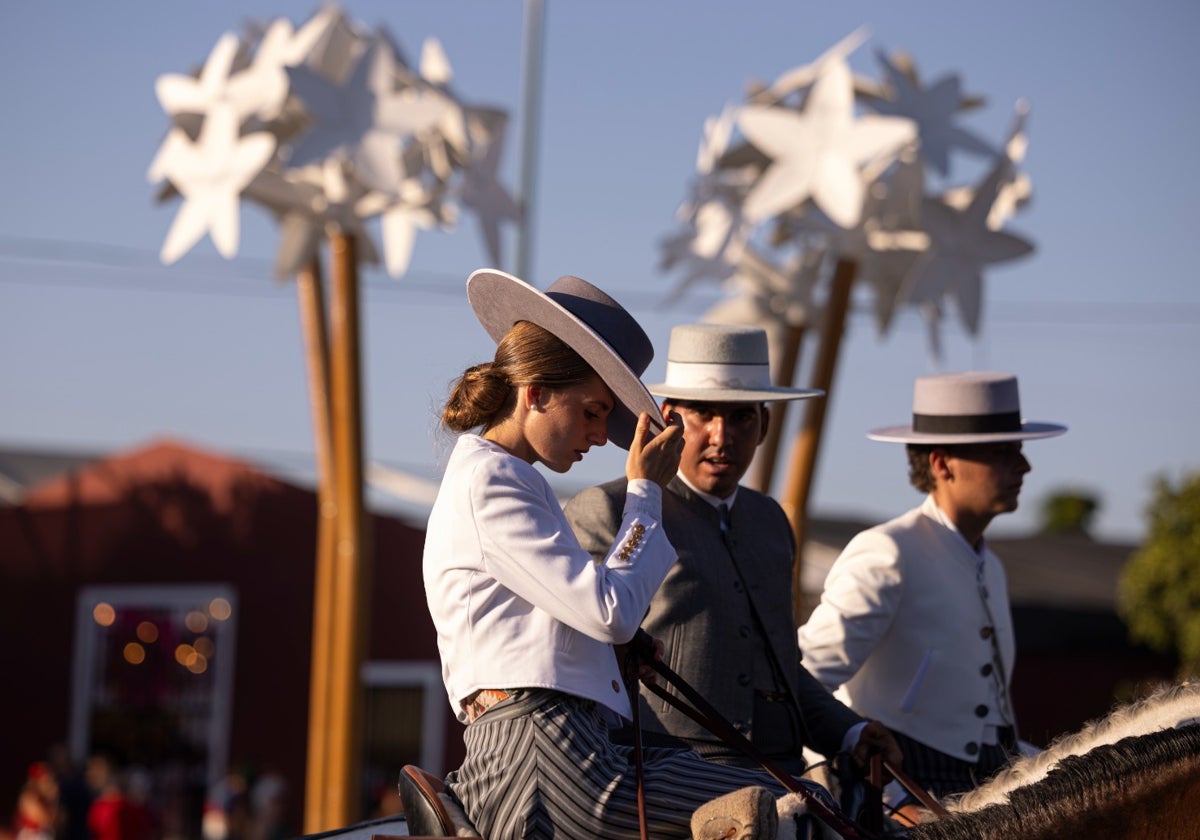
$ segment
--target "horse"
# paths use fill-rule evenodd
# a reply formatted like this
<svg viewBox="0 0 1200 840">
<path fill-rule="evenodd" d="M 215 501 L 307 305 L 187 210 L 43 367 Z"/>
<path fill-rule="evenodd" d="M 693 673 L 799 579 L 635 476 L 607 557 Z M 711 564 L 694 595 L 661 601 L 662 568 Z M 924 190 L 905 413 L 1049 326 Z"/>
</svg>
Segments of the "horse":
<svg viewBox="0 0 1200 840">
<path fill-rule="evenodd" d="M 1200 683 L 1187 683 L 1157 690 L 1145 699 L 1116 709 L 1104 718 L 1090 723 L 1078 732 L 1058 738 L 1042 753 L 1018 759 L 977 790 L 946 800 L 949 815 L 912 827 L 907 834 L 913 840 L 974 840 L 996 838 L 1031 840 L 1072 837 L 1105 838 L 1200 838 L 1195 808 L 1200 799 Z"/>
</svg>

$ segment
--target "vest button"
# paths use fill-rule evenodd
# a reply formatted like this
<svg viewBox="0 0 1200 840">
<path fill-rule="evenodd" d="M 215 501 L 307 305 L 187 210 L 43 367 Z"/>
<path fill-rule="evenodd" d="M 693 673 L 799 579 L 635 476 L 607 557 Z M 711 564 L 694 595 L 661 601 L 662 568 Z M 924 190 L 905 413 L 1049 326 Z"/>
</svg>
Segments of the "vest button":
<svg viewBox="0 0 1200 840">
<path fill-rule="evenodd" d="M 737 684 L 743 687 L 749 685 L 751 681 L 751 679 L 749 675 L 745 673 L 740 673 L 737 677 Z"/>
<path fill-rule="evenodd" d="M 986 677 L 991 675 L 993 671 L 993 666 L 990 662 L 981 667 L 980 672 L 981 675 Z"/>
<path fill-rule="evenodd" d="M 977 743 L 973 742 L 968 742 L 965 746 L 965 752 L 969 755 L 975 756 L 979 751 L 979 747 Z"/>
<path fill-rule="evenodd" d="M 988 713 L 989 709 L 986 705 L 980 704 L 975 708 L 975 712 L 976 716 L 981 718 L 985 717 Z"/>
<path fill-rule="evenodd" d="M 611 686 L 614 692 L 619 692 L 620 690 L 618 680 L 614 680 L 611 682 Z"/>
<path fill-rule="evenodd" d="M 986 626 L 980 629 L 980 637 L 983 639 L 990 639 L 993 634 L 993 628 L 990 626 Z"/>
<path fill-rule="evenodd" d="M 744 639 L 749 638 L 750 634 L 750 627 L 743 625 L 738 627 L 738 631 L 739 637 Z"/>
</svg>

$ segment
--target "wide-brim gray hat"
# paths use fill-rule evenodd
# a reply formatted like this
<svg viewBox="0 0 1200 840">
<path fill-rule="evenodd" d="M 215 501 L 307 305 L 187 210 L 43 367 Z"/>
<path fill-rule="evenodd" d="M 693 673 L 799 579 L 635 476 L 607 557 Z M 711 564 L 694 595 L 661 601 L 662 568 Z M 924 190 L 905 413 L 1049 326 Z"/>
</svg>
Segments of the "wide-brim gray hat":
<svg viewBox="0 0 1200 840">
<path fill-rule="evenodd" d="M 638 415 L 648 411 L 656 428 L 663 428 L 661 413 L 655 401 L 639 378 L 653 358 L 653 345 L 643 329 L 619 303 L 594 285 L 574 276 L 562 276 L 543 292 L 515 276 L 493 269 L 478 269 L 467 280 L 468 299 L 478 319 L 490 336 L 498 343 L 518 321 L 529 321 L 549 331 L 577 352 L 613 392 L 616 403 L 608 419 L 608 438 L 626 451 L 632 442 Z"/>
<path fill-rule="evenodd" d="M 1026 421 L 1021 417 L 1017 378 L 1007 373 L 971 371 L 918 377 L 914 385 L 912 424 L 883 427 L 867 432 L 870 439 L 889 442 L 936 444 L 960 444 L 1013 441 L 1053 437 L 1067 432 L 1067 426 L 1054 423 Z"/>
<path fill-rule="evenodd" d="M 665 382 L 648 386 L 650 391 L 659 397 L 706 402 L 755 402 L 806 399 L 823 395 L 824 391 L 777 386 L 773 383 L 770 370 L 767 334 L 762 328 L 734 325 L 701 323 L 678 325 L 672 329 L 669 342 Z"/>
</svg>

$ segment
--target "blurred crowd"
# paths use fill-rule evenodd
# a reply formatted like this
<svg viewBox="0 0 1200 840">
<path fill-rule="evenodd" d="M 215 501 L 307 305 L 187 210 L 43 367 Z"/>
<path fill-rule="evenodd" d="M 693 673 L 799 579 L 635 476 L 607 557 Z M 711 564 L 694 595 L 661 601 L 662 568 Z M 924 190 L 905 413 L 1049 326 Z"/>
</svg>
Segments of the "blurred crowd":
<svg viewBox="0 0 1200 840">
<path fill-rule="evenodd" d="M 140 765 L 119 763 L 110 755 L 96 752 L 80 766 L 70 761 L 65 748 L 53 747 L 47 759 L 32 763 L 7 819 L 0 820 L 0 840 L 284 840 L 295 833 L 285 820 L 287 789 L 284 779 L 276 773 L 256 773 L 244 770 L 232 773 L 213 789 L 197 797 L 187 795 L 189 786 L 182 769 L 160 768 L 154 774 Z M 202 799 L 194 805 L 187 800 Z"/>
</svg>

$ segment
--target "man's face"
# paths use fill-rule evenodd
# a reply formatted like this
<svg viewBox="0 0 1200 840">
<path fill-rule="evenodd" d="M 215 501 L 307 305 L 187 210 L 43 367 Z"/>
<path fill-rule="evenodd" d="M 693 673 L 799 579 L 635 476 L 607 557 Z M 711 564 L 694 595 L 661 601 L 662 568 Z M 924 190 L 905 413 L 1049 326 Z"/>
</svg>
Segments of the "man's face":
<svg viewBox="0 0 1200 840">
<path fill-rule="evenodd" d="M 732 403 L 680 401 L 666 401 L 663 407 L 665 418 L 670 410 L 677 412 L 683 421 L 684 445 L 680 463 L 680 471 L 694 487 L 720 498 L 728 497 L 734 491 L 753 460 L 755 450 L 765 437 L 769 414 L 764 404 L 754 402 Z"/>
<path fill-rule="evenodd" d="M 946 465 L 953 479 L 941 482 L 956 508 L 978 516 L 996 515 L 1016 510 L 1024 475 L 1032 469 L 1024 456 L 1020 441 L 989 444 L 956 445 L 946 449 Z"/>
</svg>

